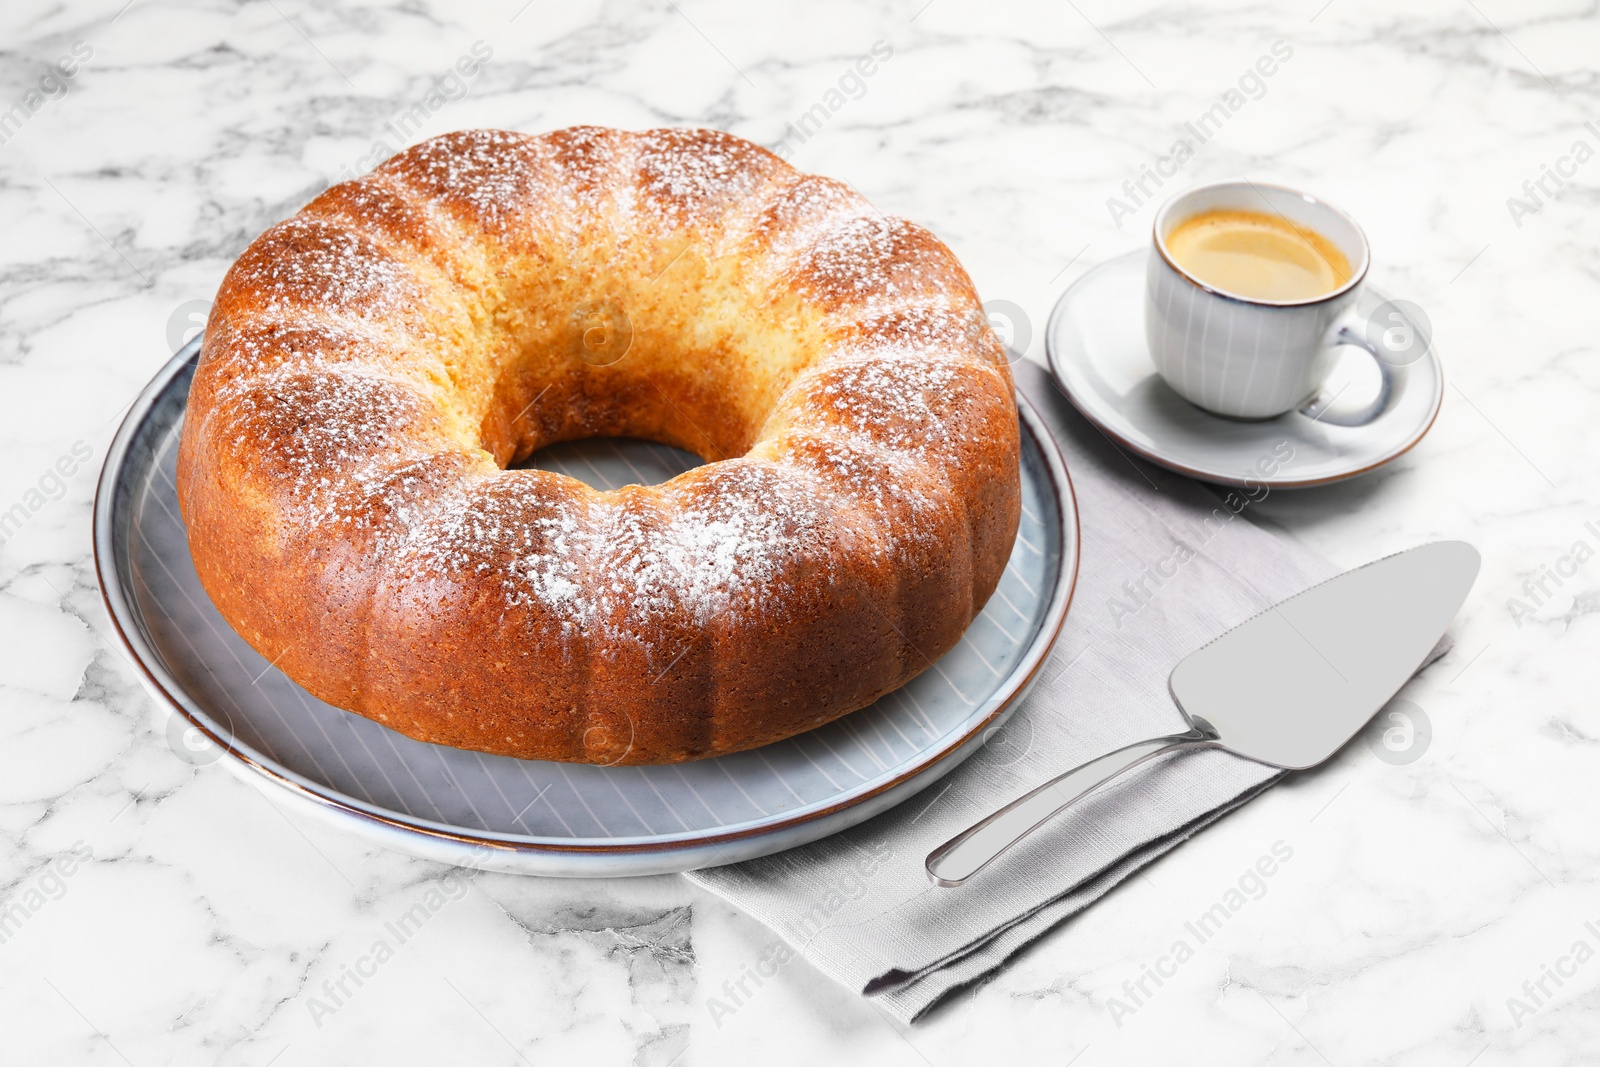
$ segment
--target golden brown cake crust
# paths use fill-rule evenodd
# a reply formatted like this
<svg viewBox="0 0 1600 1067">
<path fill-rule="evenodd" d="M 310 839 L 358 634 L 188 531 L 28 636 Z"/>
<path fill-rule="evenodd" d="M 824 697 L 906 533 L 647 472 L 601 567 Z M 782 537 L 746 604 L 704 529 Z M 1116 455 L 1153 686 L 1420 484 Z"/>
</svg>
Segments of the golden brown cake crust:
<svg viewBox="0 0 1600 1067">
<path fill-rule="evenodd" d="M 670 129 L 630 132 L 583 127 L 538 136 L 473 130 L 423 141 L 362 178 L 336 186 L 257 239 L 228 271 L 213 308 L 188 403 L 179 456 L 178 493 L 198 574 L 220 612 L 256 650 L 317 697 L 425 741 L 526 758 L 610 764 L 675 762 L 752 748 L 825 724 L 904 684 L 954 645 L 1000 581 L 1020 518 L 1019 433 L 1009 368 L 965 272 L 944 244 L 913 223 L 880 214 L 844 184 L 800 173 L 761 148 L 719 131 Z M 600 491 L 552 472 L 506 468 L 545 444 L 596 435 L 641 437 L 688 449 L 708 462 L 663 484 Z"/>
</svg>

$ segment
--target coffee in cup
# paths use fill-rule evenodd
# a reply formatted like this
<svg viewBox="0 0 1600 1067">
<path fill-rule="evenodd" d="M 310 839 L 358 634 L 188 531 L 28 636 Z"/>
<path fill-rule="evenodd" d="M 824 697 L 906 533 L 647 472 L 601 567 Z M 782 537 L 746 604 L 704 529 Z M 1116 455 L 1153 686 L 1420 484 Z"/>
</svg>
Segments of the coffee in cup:
<svg viewBox="0 0 1600 1067">
<path fill-rule="evenodd" d="M 1327 424 L 1354 426 L 1370 422 L 1388 408 L 1402 375 L 1369 338 L 1356 306 L 1371 257 L 1364 234 L 1349 216 L 1321 199 L 1291 188 L 1246 180 L 1204 185 L 1175 196 L 1156 213 L 1146 287 L 1146 336 L 1155 369 L 1175 392 L 1198 407 L 1230 418 L 1265 419 L 1301 409 Z M 1345 344 L 1361 347 L 1377 362 L 1382 384 L 1377 396 L 1359 411 L 1336 410 L 1320 394 Z"/>
<path fill-rule="evenodd" d="M 1272 301 L 1297 301 L 1325 297 L 1342 287 L 1352 276 L 1349 260 L 1334 243 L 1316 231 L 1280 215 L 1256 211 L 1224 208 L 1204 211 L 1177 223 L 1165 237 L 1168 251 L 1179 267 L 1211 286 L 1248 299 Z"/>
</svg>

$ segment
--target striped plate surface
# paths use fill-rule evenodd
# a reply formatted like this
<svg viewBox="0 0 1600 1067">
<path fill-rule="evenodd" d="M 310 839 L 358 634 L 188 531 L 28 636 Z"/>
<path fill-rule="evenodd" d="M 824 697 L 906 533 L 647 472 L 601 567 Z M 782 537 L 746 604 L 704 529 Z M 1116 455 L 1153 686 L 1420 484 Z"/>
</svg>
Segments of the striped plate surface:
<svg viewBox="0 0 1600 1067">
<path fill-rule="evenodd" d="M 198 343 L 179 353 L 135 402 L 109 453 L 96 504 L 96 557 L 107 604 L 121 637 L 159 702 L 172 710 L 174 748 L 191 759 L 220 761 L 285 803 L 403 851 L 464 865 L 548 875 L 639 874 L 688 869 L 751 858 L 838 831 L 907 798 L 951 769 L 1009 714 L 1041 662 L 1063 619 L 1077 564 L 1076 514 L 1060 457 L 1024 400 L 1023 524 L 1000 588 L 959 645 L 906 687 L 825 728 L 751 752 L 675 766 L 607 768 L 516 760 L 419 742 L 311 697 L 241 640 L 212 606 L 193 569 L 173 488 L 177 445 Z M 598 440 L 553 447 L 536 455 L 536 464 L 602 487 L 662 481 L 698 462 L 686 453 L 640 442 Z"/>
</svg>

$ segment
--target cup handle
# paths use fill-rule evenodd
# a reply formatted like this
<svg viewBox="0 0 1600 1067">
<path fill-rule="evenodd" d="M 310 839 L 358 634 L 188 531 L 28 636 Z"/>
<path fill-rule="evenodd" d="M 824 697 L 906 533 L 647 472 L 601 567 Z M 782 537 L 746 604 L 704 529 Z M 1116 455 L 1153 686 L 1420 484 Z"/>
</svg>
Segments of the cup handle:
<svg viewBox="0 0 1600 1067">
<path fill-rule="evenodd" d="M 1331 411 L 1329 407 L 1339 395 L 1330 396 L 1322 389 L 1309 401 L 1298 409 L 1300 413 L 1318 421 L 1345 427 L 1357 427 L 1369 424 L 1387 411 L 1395 396 L 1396 368 L 1364 333 L 1356 327 L 1354 317 L 1345 317 L 1334 324 L 1325 343 L 1329 347 L 1350 345 L 1361 348 L 1369 354 L 1377 365 L 1380 375 L 1380 387 L 1374 399 L 1364 407 L 1353 412 L 1341 413 Z"/>
</svg>

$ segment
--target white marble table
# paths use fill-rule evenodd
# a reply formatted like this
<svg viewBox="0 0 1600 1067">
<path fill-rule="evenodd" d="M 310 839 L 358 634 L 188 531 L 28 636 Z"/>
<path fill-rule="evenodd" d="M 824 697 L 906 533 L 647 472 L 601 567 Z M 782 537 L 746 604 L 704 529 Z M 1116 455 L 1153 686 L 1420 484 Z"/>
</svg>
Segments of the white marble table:
<svg viewBox="0 0 1600 1067">
<path fill-rule="evenodd" d="M 76 0 L 0 9 L 0 116 L 0 513 L 0 916 L 0 1061 L 22 1063 L 821 1063 L 1304 1063 L 1511 1064 L 1591 1061 L 1600 1042 L 1600 832 L 1593 817 L 1600 760 L 1600 493 L 1600 374 L 1589 317 L 1600 307 L 1599 118 L 1600 21 L 1565 4 L 1367 2 L 1122 5 L 958 0 L 809 4 L 762 11 L 736 2 L 367 4 L 336 13 L 301 0 L 245 3 Z M 1363 219 L 1376 251 L 1375 283 L 1428 309 L 1450 378 L 1443 413 L 1428 439 L 1386 471 L 1332 489 L 1272 495 L 1258 514 L 1344 565 L 1440 535 L 1471 539 L 1486 560 L 1451 657 L 1408 691 L 1432 722 L 1432 742 L 1412 763 L 1386 763 L 1361 743 L 1204 833 L 909 1031 L 795 961 L 727 1018 L 707 1006 L 774 944 L 775 935 L 673 877 L 577 884 L 485 875 L 472 880 L 293 821 L 216 765 L 197 769 L 173 756 L 127 663 L 109 646 L 88 550 L 93 479 L 120 410 L 161 363 L 249 238 L 329 184 L 418 137 L 474 124 L 536 131 L 571 124 L 711 124 L 789 151 L 798 166 L 850 180 L 882 208 L 925 222 L 953 246 L 985 294 L 1026 310 L 1034 359 L 1052 300 L 1089 266 L 1141 244 L 1153 210 L 1135 183 L 1278 40 L 1293 53 L 1183 166 L 1170 185 L 1244 173 L 1315 188 Z M 1179 966 L 1161 962 L 1186 928 L 1278 842 L 1293 851 L 1264 892 Z M 328 991 L 387 921 L 432 889 L 449 899 L 424 930 L 327 1012 Z M 888 55 L 860 82 L 839 79 L 876 46 Z M 469 80 L 446 75 L 476 44 L 482 61 Z M 785 131 L 821 102 L 806 138 Z"/>
</svg>

